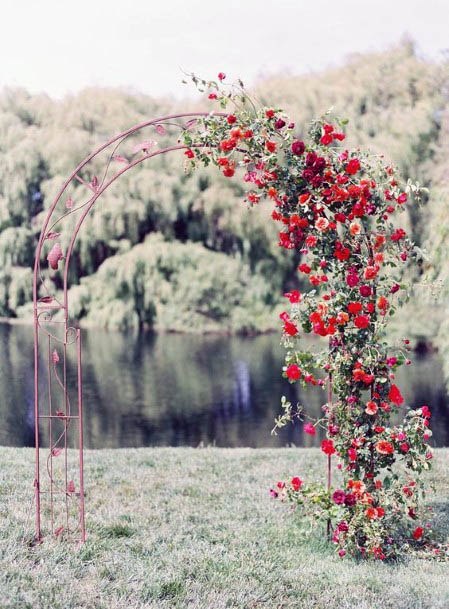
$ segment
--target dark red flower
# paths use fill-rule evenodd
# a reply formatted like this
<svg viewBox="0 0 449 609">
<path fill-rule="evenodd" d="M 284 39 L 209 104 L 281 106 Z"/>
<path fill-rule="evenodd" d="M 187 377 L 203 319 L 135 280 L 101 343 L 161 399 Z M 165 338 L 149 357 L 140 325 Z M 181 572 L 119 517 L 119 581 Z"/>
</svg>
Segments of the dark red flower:
<svg viewBox="0 0 449 609">
<path fill-rule="evenodd" d="M 221 82 L 222 81 L 226 78 L 226 74 L 222 72 L 219 72 L 218 74 L 218 78 Z"/>
<path fill-rule="evenodd" d="M 295 140 L 292 144 L 291 146 L 291 150 L 293 154 L 299 156 L 303 154 L 305 150 L 305 145 L 303 141 L 299 140 Z"/>
<path fill-rule="evenodd" d="M 345 502 L 344 502 L 346 506 L 351 507 L 355 505 L 357 501 L 356 495 L 352 493 L 348 493 L 345 498 Z"/>
<path fill-rule="evenodd" d="M 345 503 L 346 495 L 344 491 L 339 489 L 335 490 L 332 496 L 333 501 L 338 505 L 341 505 Z"/>
</svg>

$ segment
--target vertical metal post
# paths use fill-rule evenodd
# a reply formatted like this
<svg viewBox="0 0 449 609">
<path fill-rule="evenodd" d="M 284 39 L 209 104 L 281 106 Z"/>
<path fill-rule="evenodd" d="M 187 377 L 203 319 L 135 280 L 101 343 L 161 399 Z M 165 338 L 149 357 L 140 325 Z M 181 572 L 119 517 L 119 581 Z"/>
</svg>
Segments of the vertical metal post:
<svg viewBox="0 0 449 609">
<path fill-rule="evenodd" d="M 39 330 L 37 318 L 37 311 L 35 308 L 34 315 L 34 400 L 34 413 L 35 435 L 35 473 L 34 484 L 35 506 L 35 537 L 36 541 L 40 541 L 42 536 L 41 533 L 41 518 L 40 495 L 40 457 L 39 414 L 39 375 L 38 371 L 39 359 Z"/>
<path fill-rule="evenodd" d="M 84 489 L 84 457 L 83 453 L 84 449 L 83 434 L 83 407 L 82 384 L 82 362 L 81 357 L 82 353 L 81 344 L 81 333 L 80 329 L 77 329 L 77 341 L 78 387 L 78 412 L 79 434 L 79 514 L 81 537 L 81 542 L 84 543 L 86 539 L 85 522 Z"/>
<path fill-rule="evenodd" d="M 333 373 L 329 372 L 327 380 L 327 403 L 329 419 L 328 418 L 329 424 L 331 423 L 330 412 L 332 405 L 333 396 L 332 393 L 332 374 Z M 330 494 L 332 482 L 332 459 L 331 455 L 328 455 L 327 464 L 327 489 Z M 331 537 L 331 519 L 329 518 L 327 522 L 327 534 L 329 541 Z"/>
</svg>

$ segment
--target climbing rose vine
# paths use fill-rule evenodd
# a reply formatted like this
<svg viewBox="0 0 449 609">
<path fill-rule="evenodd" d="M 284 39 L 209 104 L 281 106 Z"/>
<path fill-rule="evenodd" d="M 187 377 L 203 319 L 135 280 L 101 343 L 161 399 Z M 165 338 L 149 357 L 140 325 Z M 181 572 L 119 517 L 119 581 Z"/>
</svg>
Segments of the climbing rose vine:
<svg viewBox="0 0 449 609">
<path fill-rule="evenodd" d="M 317 427 L 324 427 L 327 434 L 320 447 L 329 460 L 336 457 L 340 474 L 338 487 L 318 485 L 295 476 L 271 489 L 272 496 L 296 503 L 307 516 L 328 522 L 328 531 L 340 554 L 382 559 L 398 555 L 413 544 L 422 544 L 426 534 L 418 504 L 424 490 L 419 474 L 431 466 L 432 452 L 427 443 L 431 435 L 429 424 L 431 414 L 427 406 L 406 412 L 402 425 L 392 425 L 390 419 L 405 402 L 395 380 L 395 371 L 408 362 L 408 341 L 393 349 L 383 340 L 386 323 L 406 297 L 407 285 L 403 283 L 404 269 L 414 257 L 414 246 L 395 219 L 411 198 L 419 199 L 419 188 L 409 182 L 404 188 L 391 165 L 385 165 L 382 158 L 361 150 L 350 150 L 345 147 L 345 121 L 328 117 L 312 122 L 307 139 L 299 136 L 295 125 L 280 108 L 259 106 L 247 95 L 241 82 L 226 89 L 222 72 L 215 83 L 192 77 L 194 83 L 221 107 L 183 134 L 188 164 L 216 165 L 225 177 L 232 178 L 238 170 L 246 187 L 245 201 L 253 207 L 263 198 L 273 202 L 272 220 L 279 224 L 279 247 L 302 253 L 298 272 L 311 287 L 304 294 L 295 289 L 285 294 L 289 307 L 280 315 L 286 354 L 283 376 L 290 382 L 327 388 L 327 399 L 321 420 L 305 422 L 303 431 L 314 436 Z M 304 420 L 308 411 L 296 409 L 283 397 L 284 414 L 275 421 L 280 428 L 294 417 Z M 304 333 L 326 338 L 324 348 L 318 354 L 300 346 Z"/>
</svg>

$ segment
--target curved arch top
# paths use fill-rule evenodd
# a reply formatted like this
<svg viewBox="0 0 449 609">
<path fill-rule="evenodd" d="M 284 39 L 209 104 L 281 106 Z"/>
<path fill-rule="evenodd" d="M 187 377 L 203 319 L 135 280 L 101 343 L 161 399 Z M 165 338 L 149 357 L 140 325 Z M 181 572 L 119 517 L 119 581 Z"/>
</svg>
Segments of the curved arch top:
<svg viewBox="0 0 449 609">
<path fill-rule="evenodd" d="M 54 198 L 45 216 L 35 254 L 33 281 L 34 343 L 34 380 L 35 470 L 34 486 L 35 502 L 35 540 L 40 540 L 44 532 L 78 538 L 82 543 L 86 537 L 84 518 L 83 411 L 81 352 L 81 330 L 69 326 L 69 267 L 76 240 L 83 223 L 98 199 L 120 177 L 144 161 L 169 152 L 188 149 L 186 145 L 180 142 L 180 134 L 193 128 L 199 119 L 210 115 L 226 117 L 228 113 L 191 112 L 166 115 L 145 121 L 117 134 L 91 152 L 69 175 Z M 168 136 L 176 137 L 176 142 L 161 147 L 151 138 L 128 149 L 130 138 L 146 129 L 150 130 L 149 137 L 164 138 Z M 62 296 L 55 295 L 45 280 L 52 272 L 57 271 L 62 260 L 64 264 L 62 275 Z M 42 528 L 42 515 L 41 502 L 45 502 L 46 526 Z M 62 237 L 68 244 L 64 253 L 60 242 Z M 64 221 L 69 218 L 68 231 L 64 234 Z M 78 198 L 81 192 L 81 202 L 75 204 L 72 194 Z M 42 449 L 44 432 L 47 447 Z M 45 254 L 47 266 L 42 265 Z"/>
</svg>

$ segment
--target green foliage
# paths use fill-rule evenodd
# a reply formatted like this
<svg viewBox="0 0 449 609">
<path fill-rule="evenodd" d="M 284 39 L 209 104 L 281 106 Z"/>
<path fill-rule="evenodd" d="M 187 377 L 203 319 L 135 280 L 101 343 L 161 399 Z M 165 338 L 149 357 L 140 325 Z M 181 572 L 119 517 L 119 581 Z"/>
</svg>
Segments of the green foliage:
<svg viewBox="0 0 449 609">
<path fill-rule="evenodd" d="M 445 212 L 441 203 L 445 162 L 447 99 L 444 94 L 447 66 L 422 60 L 415 55 L 412 45 L 408 43 L 384 53 L 352 57 L 346 66 L 315 75 L 296 77 L 274 77 L 260 82 L 257 93 L 262 98 L 281 105 L 296 119 L 298 133 L 305 132 L 310 119 L 321 114 L 331 107 L 350 119 L 353 139 L 348 146 L 358 145 L 387 153 L 406 175 L 431 188 L 429 207 L 410 209 L 407 222 L 400 221 L 420 247 L 430 236 L 427 227 L 433 226 L 431 249 L 437 254 L 436 275 L 447 267 L 444 245 Z M 276 226 L 269 218 L 267 206 L 260 206 L 249 213 L 241 200 L 242 189 L 235 181 L 218 178 L 206 169 L 192 177 L 184 175 L 180 155 L 174 154 L 160 157 L 139 166 L 119 180 L 100 200 L 87 218 L 77 241 L 70 271 L 71 285 L 77 285 L 83 277 L 94 276 L 103 263 L 144 242 L 149 233 L 161 233 L 170 243 L 196 242 L 206 255 L 211 251 L 248 266 L 252 279 L 258 278 L 275 300 L 284 290 L 299 286 L 295 270 L 299 260 L 276 247 Z M 89 89 L 60 101 L 54 101 L 44 95 L 31 95 L 22 90 L 3 90 L 0 94 L 0 265 L 3 272 L 0 287 L 0 313 L 8 316 L 29 315 L 29 307 L 14 308 L 7 287 L 13 266 L 31 268 L 36 242 L 44 215 L 66 177 L 93 148 L 116 132 L 149 118 L 176 110 L 194 110 L 207 107 L 208 100 L 187 107 L 117 90 Z M 123 300 L 109 312 L 115 319 L 113 326 L 139 325 L 143 312 L 132 308 L 134 300 Z M 248 299 L 258 300 L 258 288 L 253 280 L 248 290 L 257 290 L 236 308 L 234 322 L 214 320 L 214 327 L 228 328 L 246 324 Z M 211 327 L 207 316 L 193 313 L 182 322 L 183 330 Z M 150 322 L 167 328 L 176 317 L 167 313 L 163 319 Z M 77 315 L 86 316 L 85 304 L 77 299 Z M 76 202 L 80 197 L 81 189 L 74 187 L 71 195 Z M 227 307 L 236 295 L 231 293 Z M 424 223 L 423 210 L 428 214 Z"/>
<path fill-rule="evenodd" d="M 81 286 L 72 287 L 71 298 L 76 314 L 85 317 L 86 323 L 117 329 L 146 326 L 164 330 L 187 331 L 213 331 L 226 330 L 232 332 L 249 333 L 268 329 L 273 318 L 273 298 L 271 290 L 262 277 L 252 274 L 249 267 L 239 259 L 205 249 L 201 244 L 170 242 L 155 234 L 148 237 L 143 244 L 136 245 L 128 252 L 114 256 L 103 263 L 95 274 L 82 280 Z"/>
</svg>

